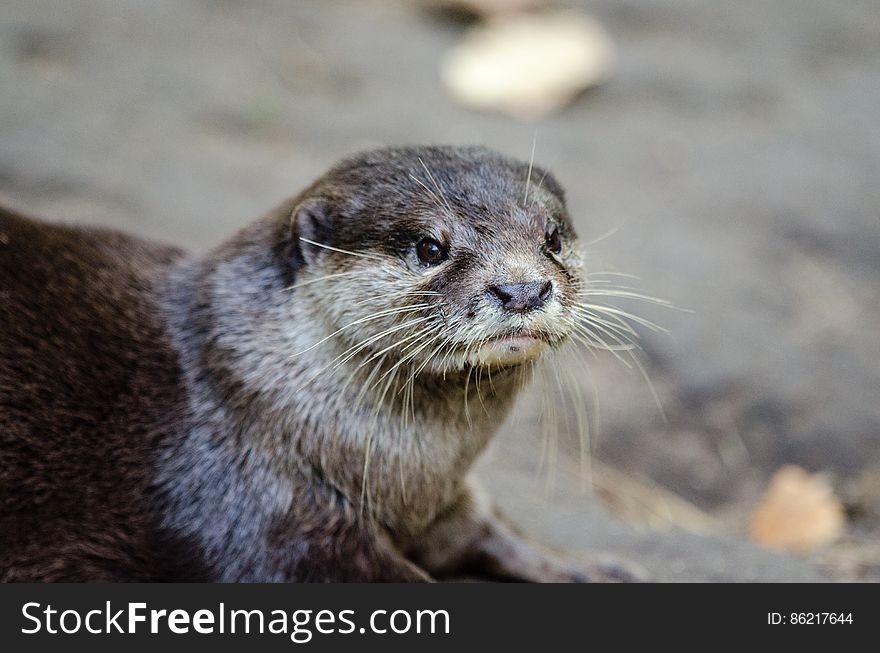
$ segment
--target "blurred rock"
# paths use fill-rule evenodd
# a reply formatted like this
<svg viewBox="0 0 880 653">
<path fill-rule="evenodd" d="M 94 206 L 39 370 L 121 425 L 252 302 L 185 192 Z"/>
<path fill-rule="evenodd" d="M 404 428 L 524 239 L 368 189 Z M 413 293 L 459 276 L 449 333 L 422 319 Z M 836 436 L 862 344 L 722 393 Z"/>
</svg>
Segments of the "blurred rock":
<svg viewBox="0 0 880 653">
<path fill-rule="evenodd" d="M 468 107 L 481 110 L 495 110 L 523 119 L 537 119 L 561 109 L 585 89 L 603 82 L 610 76 L 615 56 L 612 42 L 606 31 L 595 21 L 583 15 L 566 12 L 517 15 L 494 19 L 485 24 L 472 28 L 463 39 L 444 59 L 441 68 L 442 81 L 456 100 Z"/>
<path fill-rule="evenodd" d="M 858 477 L 851 479 L 844 483 L 840 490 L 841 497 L 844 503 L 848 517 L 857 525 L 864 528 L 880 528 L 880 467 L 869 467 L 861 473 Z"/>
</svg>

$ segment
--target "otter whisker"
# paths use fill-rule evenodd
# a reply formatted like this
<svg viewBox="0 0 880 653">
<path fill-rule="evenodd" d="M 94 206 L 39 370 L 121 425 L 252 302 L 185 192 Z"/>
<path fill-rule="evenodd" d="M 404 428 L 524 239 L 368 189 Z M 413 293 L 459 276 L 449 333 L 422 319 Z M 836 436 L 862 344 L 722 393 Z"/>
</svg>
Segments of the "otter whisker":
<svg viewBox="0 0 880 653">
<path fill-rule="evenodd" d="M 629 339 L 627 335 L 619 333 L 606 327 L 601 323 L 594 319 L 579 317 L 574 323 L 574 333 L 580 337 L 582 344 L 599 350 L 610 351 L 623 365 L 628 366 L 627 361 L 620 356 L 618 352 L 625 352 L 637 347 L 636 343 Z M 610 340 L 611 344 L 604 338 L 606 337 Z"/>
<path fill-rule="evenodd" d="M 639 337 L 638 333 L 633 326 L 622 317 L 614 313 L 604 312 L 599 311 L 600 305 L 581 304 L 572 308 L 575 314 L 586 317 L 591 321 L 601 323 L 624 335 L 635 338 Z"/>
<path fill-rule="evenodd" d="M 633 341 L 639 338 L 639 334 L 632 325 L 619 316 L 612 314 L 601 313 L 584 305 L 572 307 L 572 316 L 581 323 L 604 326 L 628 341 Z"/>
<path fill-rule="evenodd" d="M 635 322 L 653 330 L 668 333 L 667 330 L 645 319 L 623 310 L 601 305 L 591 304 L 585 304 L 581 307 L 575 307 L 575 313 L 587 318 L 579 324 L 579 329 L 589 329 L 584 325 L 589 324 L 604 333 L 618 344 L 623 345 L 627 344 L 622 341 L 610 330 L 614 325 L 591 316 L 589 310 L 584 310 L 584 306 L 610 317 L 637 337 L 631 326 L 625 323 L 624 319 L 629 319 Z M 612 354 L 623 364 L 628 368 L 635 367 L 646 383 L 663 420 L 668 421 L 658 394 L 643 364 L 635 354 L 635 350 L 640 348 L 636 346 L 626 352 L 633 365 L 622 358 L 617 352 L 612 350 Z"/>
<path fill-rule="evenodd" d="M 578 379 L 574 373 L 568 370 L 567 374 L 569 381 L 576 389 L 577 400 L 576 407 L 577 438 L 579 453 L 579 476 L 581 480 L 581 489 L 583 493 L 593 484 L 593 439 L 590 425 L 588 408 Z"/>
<path fill-rule="evenodd" d="M 360 501 L 361 509 L 359 513 L 360 517 L 370 514 L 371 498 L 368 491 L 368 483 L 369 465 L 372 449 L 373 437 L 376 426 L 375 419 L 372 424 L 367 430 L 367 435 L 364 450 L 364 461 L 362 467 L 362 477 Z M 360 390 L 353 401 L 354 412 L 358 413 L 363 403 L 368 385 L 371 380 L 381 365 L 382 361 L 380 361 L 379 366 L 373 368 L 367 376 L 366 382 L 362 385 Z M 345 383 L 339 393 L 340 398 L 346 396 L 346 390 L 358 372 L 356 368 L 348 377 Z"/>
<path fill-rule="evenodd" d="M 558 419 L 560 411 L 556 411 L 556 433 L 564 432 L 570 433 L 574 430 L 578 442 L 580 479 L 583 484 L 585 467 L 584 454 L 585 412 L 583 402 L 583 396 L 580 390 L 580 385 L 570 372 L 569 366 L 559 364 L 556 350 L 551 357 L 547 359 L 544 364 L 553 372 L 553 378 L 560 396 L 564 398 L 574 406 L 574 423 L 572 423 L 571 415 L 569 411 L 562 412 L 562 420 Z M 568 384 L 563 383 L 562 372 L 566 373 Z"/>
<path fill-rule="evenodd" d="M 592 339 L 597 339 L 601 344 L 601 349 L 609 352 L 623 365 L 628 368 L 631 367 L 629 362 L 618 353 L 626 344 L 618 338 L 598 325 L 593 324 L 597 329 L 601 330 L 613 340 L 619 347 L 612 346 L 607 343 L 599 336 L 594 332 L 583 324 L 578 325 L 577 335 L 587 334 Z"/>
<path fill-rule="evenodd" d="M 439 196 L 443 201 L 450 215 L 455 217 L 455 213 L 451 205 L 435 177 L 429 170 L 422 157 L 419 157 L 418 160 L 428 176 L 429 180 L 434 184 Z"/>
<path fill-rule="evenodd" d="M 399 430 L 398 441 L 398 469 L 402 503 L 405 508 L 408 503 L 404 468 L 403 464 L 404 442 L 404 434 L 407 430 L 407 414 L 408 402 L 407 393 L 405 393 L 401 403 L 401 426 Z M 413 387 L 408 383 L 404 383 L 404 387 L 411 391 Z M 411 392 L 409 392 L 409 400 L 412 398 Z"/>
<path fill-rule="evenodd" d="M 439 335 L 445 332 L 444 329 L 449 328 L 445 324 L 445 322 L 437 322 L 436 324 L 425 327 L 420 335 L 437 334 L 439 329 Z M 407 352 L 412 352 L 413 348 L 417 347 L 421 344 L 422 340 L 418 339 L 401 348 L 400 353 L 403 354 Z M 442 305 L 446 304 L 444 302 L 436 306 L 442 315 Z"/>
<path fill-rule="evenodd" d="M 607 343 L 591 330 L 594 328 L 614 339 L 617 344 L 626 349 L 638 347 L 636 341 L 639 337 L 638 333 L 633 330 L 622 327 L 616 323 L 605 320 L 593 314 L 576 314 L 574 317 L 574 323 L 582 329 L 584 334 L 596 339 L 598 341 L 601 348 L 608 348 Z"/>
<path fill-rule="evenodd" d="M 475 386 L 479 402 L 483 411 L 486 416 L 489 416 L 489 412 L 484 401 L 480 387 L 480 382 L 482 379 L 482 373 L 484 368 L 479 367 L 477 373 Z"/>
<path fill-rule="evenodd" d="M 592 483 L 592 444 L 591 431 L 586 401 L 584 397 L 579 377 L 575 375 L 570 365 L 562 365 L 562 371 L 568 379 L 567 387 L 573 390 L 575 402 L 575 415 L 578 447 L 579 451 L 579 474 L 581 481 L 581 488 L 584 492 Z M 583 367 L 591 376 L 591 368 L 582 358 Z M 578 356 L 582 356 L 582 352 L 574 348 Z M 555 355 L 552 364 L 558 365 Z"/>
<path fill-rule="evenodd" d="M 471 374 L 474 368 L 470 367 L 467 370 L 464 387 L 463 395 L 465 415 L 469 430 L 473 428 L 469 407 L 468 396 Z"/>
<path fill-rule="evenodd" d="M 411 360 L 421 352 L 435 343 L 444 336 L 444 331 L 442 330 L 432 338 L 420 345 L 403 358 L 401 362 L 407 362 Z M 422 369 L 421 367 L 409 378 L 411 379 L 415 378 L 415 375 Z M 430 355 L 423 364 L 422 367 L 430 360 Z"/>
<path fill-rule="evenodd" d="M 371 506 L 371 502 L 368 489 L 369 483 L 369 465 L 372 448 L 374 429 L 370 428 L 368 431 L 364 448 L 364 459 L 362 467 L 362 477 L 360 503 L 361 507 L 360 516 L 372 515 Z"/>
<path fill-rule="evenodd" d="M 445 343 L 447 349 L 440 362 L 440 367 L 444 370 L 443 374 L 443 378 L 446 379 L 446 369 L 451 363 L 449 362 L 451 358 L 459 352 L 459 351 L 455 343 L 461 337 L 457 334 L 458 330 L 458 326 L 449 326 L 451 334 Z M 461 356 L 464 362 L 468 360 L 468 349 L 466 346 Z"/>
<path fill-rule="evenodd" d="M 552 452 L 551 462 L 545 491 L 549 494 L 552 490 L 555 484 L 555 475 L 558 468 L 558 458 L 560 423 L 559 417 L 560 413 L 557 401 L 550 401 L 549 404 L 552 408 L 553 422 L 555 428 L 553 429 Z M 560 396 L 563 397 L 566 395 L 566 389 L 561 379 L 558 365 L 544 365 L 552 369 L 554 379 Z M 566 430 L 570 430 L 571 426 L 567 412 L 565 414 L 565 426 Z"/>
<path fill-rule="evenodd" d="M 583 334 L 588 333 L 595 337 L 594 333 L 578 329 L 571 334 L 572 338 L 582 345 L 592 354 L 594 358 L 598 358 L 598 351 L 605 351 L 610 353 L 622 364 L 628 368 L 629 362 L 619 354 L 622 352 L 629 352 L 636 348 L 634 345 L 625 345 L 627 344 L 615 345 L 609 344 L 603 340 L 599 345 L 591 338 Z"/>
<path fill-rule="evenodd" d="M 423 336 L 423 331 L 419 331 L 393 343 L 380 351 L 372 355 L 360 364 L 360 368 L 370 363 L 373 359 L 390 351 L 398 347 L 404 343 L 419 337 Z"/>
<path fill-rule="evenodd" d="M 366 348 L 378 341 L 396 332 L 431 319 L 431 315 L 414 319 L 398 325 L 390 327 L 350 347 L 334 360 L 339 360 L 334 367 L 339 367 L 345 364 Z"/>
<path fill-rule="evenodd" d="M 673 304 L 669 301 L 653 297 L 636 292 L 606 288 L 596 289 L 583 291 L 579 294 L 584 297 L 595 296 L 601 296 L 614 297 L 626 299 L 634 299 L 661 306 L 674 308 Z"/>
<path fill-rule="evenodd" d="M 439 324 L 437 325 L 429 325 L 423 328 L 419 335 L 424 336 L 434 336 L 438 329 L 442 328 Z M 414 348 L 418 347 L 424 341 L 420 339 L 409 343 L 409 344 L 401 348 L 399 353 L 403 354 L 408 352 L 412 353 Z"/>
<path fill-rule="evenodd" d="M 456 340 L 467 343 L 464 347 L 464 351 L 461 354 L 461 358 L 464 362 L 469 361 L 470 353 L 475 343 L 471 342 L 474 333 L 479 331 L 476 325 L 472 325 L 463 333 L 459 333 L 456 338 L 456 332 L 461 325 L 456 324 L 449 327 L 454 331 L 448 344 L 452 344 Z M 446 354 L 441 362 L 441 366 L 445 367 L 450 357 L 457 353 L 455 346 L 450 346 Z"/>
<path fill-rule="evenodd" d="M 541 394 L 540 410 L 538 416 L 538 422 L 541 427 L 541 446 L 537 463 L 536 472 L 536 480 L 540 480 L 548 459 L 550 434 L 547 419 L 549 398 L 546 391 L 547 385 L 542 367 L 537 367 L 534 361 L 531 362 L 533 374 L 537 368 L 541 375 L 541 386 L 544 390 Z"/>
<path fill-rule="evenodd" d="M 409 292 L 398 295 L 390 295 L 386 293 L 354 302 L 355 305 L 362 305 L 377 302 L 392 303 L 390 301 L 404 299 L 411 296 L 416 297 L 420 296 L 433 297 L 442 296 L 442 293 L 431 291 L 424 291 L 422 292 Z"/>
<path fill-rule="evenodd" d="M 291 355 L 291 358 L 301 355 L 312 350 L 348 329 L 354 326 L 385 317 L 402 313 L 412 312 L 430 306 L 430 304 L 420 304 L 416 305 L 399 307 L 384 310 L 353 321 L 347 324 L 328 335 L 307 348 Z"/>
<path fill-rule="evenodd" d="M 437 336 L 427 329 L 423 336 L 406 347 L 417 346 L 404 356 L 399 359 L 391 368 L 384 373 L 377 383 L 381 382 L 385 378 L 389 375 L 397 372 L 401 366 L 416 356 L 421 351 L 432 343 Z"/>
<path fill-rule="evenodd" d="M 362 512 L 364 508 L 365 500 L 370 503 L 370 496 L 368 486 L 369 462 L 373 436 L 378 424 L 378 418 L 380 411 L 384 404 L 384 400 L 393 377 L 389 379 L 377 401 L 373 415 L 372 423 L 369 431 L 367 443 L 365 450 L 361 495 L 361 500 Z"/>
<path fill-rule="evenodd" d="M 651 321 L 633 314 L 627 311 L 617 308 L 598 304 L 584 303 L 582 306 L 600 313 L 611 315 L 615 315 L 619 317 L 628 319 L 641 325 L 655 332 L 668 333 L 668 330 Z"/>
<path fill-rule="evenodd" d="M 497 394 L 497 390 L 495 389 L 494 384 L 492 378 L 492 368 L 491 364 L 486 366 L 490 389 L 493 394 Z"/>
<path fill-rule="evenodd" d="M 597 351 L 602 349 L 602 347 L 597 345 L 577 331 L 573 329 L 570 335 L 571 340 L 581 345 L 594 359 L 598 359 L 598 355 Z"/>
<path fill-rule="evenodd" d="M 526 208 L 529 192 L 530 182 L 531 180 L 535 155 L 537 139 L 537 130 L 535 130 L 532 145 L 525 187 L 524 197 L 522 203 L 523 208 Z"/>
<path fill-rule="evenodd" d="M 329 279 L 357 275 L 362 275 L 364 271 L 355 269 L 321 276 L 316 278 L 309 278 L 295 283 L 282 289 L 281 292 L 287 292 L 295 290 L 299 288 L 324 281 Z M 405 281 L 399 274 L 398 270 L 385 269 L 391 276 L 398 277 L 395 281 L 389 281 L 389 283 L 401 282 Z"/>
<path fill-rule="evenodd" d="M 374 254 L 359 252 L 354 252 L 317 242 L 303 237 L 299 237 L 299 240 L 315 246 L 339 253 L 341 253 L 357 257 L 386 261 L 386 257 Z"/>
<path fill-rule="evenodd" d="M 581 338 L 581 341 L 587 348 L 591 352 L 595 355 L 595 350 L 616 351 L 628 351 L 637 348 L 637 344 L 625 342 L 614 345 L 610 345 L 606 342 L 600 339 L 588 326 L 597 326 L 590 323 L 583 323 L 572 320 L 565 321 L 573 330 L 572 336 L 576 335 Z"/>
<path fill-rule="evenodd" d="M 450 217 L 454 215 L 449 207 L 437 196 L 435 192 L 417 177 L 413 174 L 409 174 L 409 177 L 425 190 L 441 211 L 447 213 Z"/>
<path fill-rule="evenodd" d="M 366 383 L 361 383 L 360 389 L 352 402 L 348 405 L 341 406 L 341 408 L 351 410 L 355 415 L 359 412 L 366 393 Z M 361 369 L 356 366 L 348 375 L 345 381 L 340 388 L 338 395 L 340 401 L 347 396 L 347 390 L 356 376 L 361 373 Z M 366 378 L 368 383 L 375 374 L 384 361 L 383 359 L 369 371 Z"/>
<path fill-rule="evenodd" d="M 411 383 L 434 358 L 436 354 L 450 343 L 452 336 L 450 335 L 437 346 L 425 359 L 417 369 L 413 372 L 409 378 Z"/>
<path fill-rule="evenodd" d="M 330 369 L 339 367 L 338 361 L 353 350 L 358 348 L 363 343 L 359 343 L 347 349 L 326 364 L 320 368 L 301 385 L 299 389 L 306 387 L 319 378 L 325 372 Z M 404 325 L 400 325 L 391 328 L 395 330 L 402 328 L 409 327 L 429 319 L 431 317 L 421 317 L 411 321 Z M 388 335 L 383 332 L 382 336 Z M 375 336 L 371 336 L 373 339 Z"/>
<path fill-rule="evenodd" d="M 664 423 L 668 422 L 668 419 L 659 396 L 654 385 L 649 376 L 647 371 L 637 356 L 631 353 L 630 356 L 632 359 L 635 366 L 646 383 L 652 396 L 652 397 Z"/>
<path fill-rule="evenodd" d="M 585 243 L 580 244 L 582 249 L 586 249 L 601 242 L 614 235 L 620 230 L 621 226 L 622 225 L 618 225 L 601 234 L 597 237 Z"/>
<path fill-rule="evenodd" d="M 582 323 L 596 326 L 601 325 L 609 329 L 628 342 L 633 342 L 640 337 L 637 331 L 630 325 L 615 316 L 609 316 L 611 319 L 606 319 L 595 312 L 584 309 L 579 311 L 573 311 L 575 319 Z"/>
<path fill-rule="evenodd" d="M 586 274 L 587 278 L 593 277 L 610 276 L 626 278 L 636 280 L 641 280 L 641 278 L 637 275 L 627 273 L 623 273 L 615 271 L 594 271 Z"/>
</svg>

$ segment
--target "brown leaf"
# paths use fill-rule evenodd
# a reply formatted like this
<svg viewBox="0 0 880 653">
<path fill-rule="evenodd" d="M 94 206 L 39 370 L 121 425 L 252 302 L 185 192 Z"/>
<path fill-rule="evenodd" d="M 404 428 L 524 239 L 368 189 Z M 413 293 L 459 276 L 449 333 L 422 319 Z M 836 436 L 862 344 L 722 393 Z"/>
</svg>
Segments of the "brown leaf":
<svg viewBox="0 0 880 653">
<path fill-rule="evenodd" d="M 767 490 L 752 515 L 750 527 L 750 537 L 756 542 L 768 548 L 803 553 L 808 553 L 831 543 L 838 538 L 843 529 L 845 521 L 843 508 L 826 477 L 820 474 L 811 474 L 797 466 L 784 466 L 774 475 Z"/>
</svg>

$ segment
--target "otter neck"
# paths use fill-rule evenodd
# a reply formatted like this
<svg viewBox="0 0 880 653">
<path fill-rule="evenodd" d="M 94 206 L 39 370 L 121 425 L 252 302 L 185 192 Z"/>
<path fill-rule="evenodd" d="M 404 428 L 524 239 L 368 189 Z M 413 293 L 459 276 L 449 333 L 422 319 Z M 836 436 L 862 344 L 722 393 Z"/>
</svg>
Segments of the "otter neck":
<svg viewBox="0 0 880 653">
<path fill-rule="evenodd" d="M 309 350 L 327 335 L 314 305 L 288 290 L 288 281 L 271 258 L 271 248 L 240 238 L 210 258 L 181 269 L 171 284 L 173 328 L 187 368 L 193 425 L 185 446 L 192 451 L 211 450 L 218 463 L 186 471 L 192 475 L 220 475 L 231 461 L 249 459 L 249 471 L 229 476 L 242 486 L 235 491 L 278 500 L 250 502 L 264 512 L 283 512 L 295 498 L 300 479 L 324 480 L 330 494 L 341 495 L 353 511 L 372 518 L 403 539 L 418 533 L 456 498 L 469 468 L 505 417 L 528 372 L 514 370 L 499 375 L 473 372 L 442 376 L 423 372 L 409 379 L 415 369 L 402 369 L 393 382 L 380 381 L 387 368 L 360 365 L 365 359 L 356 357 L 340 366 L 329 365 L 341 347 L 332 340 Z M 195 479 L 191 482 L 211 485 L 216 479 Z"/>
<path fill-rule="evenodd" d="M 359 368 L 357 359 L 313 381 L 304 390 L 315 390 L 308 410 L 303 410 L 294 400 L 283 409 L 290 443 L 299 455 L 291 459 L 281 451 L 273 458 L 287 468 L 305 463 L 319 470 L 360 513 L 369 515 L 401 535 L 416 534 L 457 497 L 466 474 L 505 417 L 521 385 L 519 375 L 493 376 L 491 383 L 485 374 L 472 373 L 443 376 L 422 372 L 408 381 L 414 369 L 404 367 L 403 380 L 379 381 L 392 364 L 373 368 Z M 318 356 L 314 364 L 326 364 L 326 358 Z"/>
</svg>

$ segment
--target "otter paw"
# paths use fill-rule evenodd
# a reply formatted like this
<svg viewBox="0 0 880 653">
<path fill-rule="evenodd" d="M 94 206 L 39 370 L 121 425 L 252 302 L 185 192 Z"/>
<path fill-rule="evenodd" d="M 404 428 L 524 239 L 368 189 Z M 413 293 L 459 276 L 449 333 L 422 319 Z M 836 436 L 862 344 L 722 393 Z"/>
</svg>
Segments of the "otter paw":
<svg viewBox="0 0 880 653">
<path fill-rule="evenodd" d="M 545 560 L 533 581 L 552 583 L 623 583 L 646 582 L 648 578 L 647 574 L 641 569 L 631 564 L 619 561 L 599 560 L 573 562 L 553 560 Z"/>
</svg>

